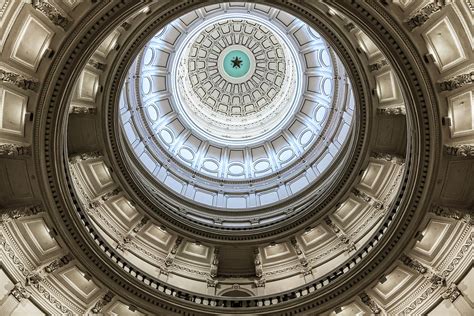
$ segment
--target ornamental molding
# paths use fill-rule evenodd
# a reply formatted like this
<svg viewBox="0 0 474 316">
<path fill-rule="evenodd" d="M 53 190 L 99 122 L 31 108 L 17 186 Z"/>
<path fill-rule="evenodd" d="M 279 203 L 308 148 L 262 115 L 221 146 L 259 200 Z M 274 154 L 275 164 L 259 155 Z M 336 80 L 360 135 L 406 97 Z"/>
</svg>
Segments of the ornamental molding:
<svg viewBox="0 0 474 316">
<path fill-rule="evenodd" d="M 30 292 L 33 296 L 36 292 L 62 313 L 68 315 L 73 315 L 82 314 L 83 310 L 74 305 L 51 285 L 47 279 L 42 279 L 41 282 L 33 283 L 29 286 Z M 35 268 L 23 254 L 13 238 L 8 228 L 4 224 L 2 225 L 3 233 L 0 229 L 0 245 L 6 255 L 5 257 L 9 259 L 12 264 L 20 274 L 27 278 Z M 6 232 L 7 237 L 4 236 Z M 34 288 L 37 291 L 33 291 Z"/>
<path fill-rule="evenodd" d="M 445 288 L 445 291 L 449 291 L 450 289 L 435 283 L 432 283 L 428 280 L 416 290 L 413 296 L 418 297 L 410 303 L 408 307 L 402 307 L 403 311 L 398 308 L 389 312 L 396 314 L 411 315 L 415 312 L 422 306 L 423 302 L 430 298 L 435 291 L 443 296 L 443 292 L 439 291 Z M 454 270 L 454 267 L 461 263 L 464 256 L 472 250 L 472 246 L 474 237 L 474 232 L 469 228 L 471 232 L 469 237 L 456 255 L 454 259 L 452 259 L 448 266 L 441 274 L 444 278 L 448 278 Z M 422 293 L 419 297 L 418 295 L 421 291 Z M 405 304 L 401 304 L 401 306 L 406 306 Z"/>
</svg>

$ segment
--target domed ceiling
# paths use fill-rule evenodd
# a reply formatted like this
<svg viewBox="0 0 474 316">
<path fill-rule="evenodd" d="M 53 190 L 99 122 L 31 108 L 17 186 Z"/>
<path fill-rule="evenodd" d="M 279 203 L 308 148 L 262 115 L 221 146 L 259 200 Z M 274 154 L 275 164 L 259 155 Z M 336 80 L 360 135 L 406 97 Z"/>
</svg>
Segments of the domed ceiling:
<svg viewBox="0 0 474 316">
<path fill-rule="evenodd" d="M 319 34 L 300 20 L 286 13 L 264 6 L 257 10 L 245 6 L 231 5 L 223 12 L 205 8 L 191 12 L 175 20 L 159 31 L 145 46 L 133 64 L 123 88 L 120 105 L 123 128 L 128 144 L 149 175 L 151 185 L 176 192 L 178 200 L 184 198 L 204 205 L 213 210 L 241 210 L 240 215 L 252 216 L 250 209 L 273 204 L 291 197 L 312 184 L 329 175 L 326 171 L 337 158 L 350 134 L 354 105 L 350 84 L 342 64 L 333 51 Z M 236 222 L 237 216 L 226 219 L 229 225 L 245 225 L 245 221 Z M 292 21 L 291 25 L 298 28 L 298 32 L 289 32 L 287 21 Z M 221 219 L 229 216 L 225 213 L 219 213 Z"/>
<path fill-rule="evenodd" d="M 219 314 L 311 315 L 316 314 L 469 314 L 473 306 L 472 286 L 473 188 L 472 111 L 472 43 L 462 40 L 471 7 L 464 2 L 419 4 L 415 1 L 279 1 L 253 2 L 176 1 L 36 1 L 30 4 L 13 0 L 0 2 L 0 186 L 0 289 L 0 314 L 214 315 Z"/>
</svg>

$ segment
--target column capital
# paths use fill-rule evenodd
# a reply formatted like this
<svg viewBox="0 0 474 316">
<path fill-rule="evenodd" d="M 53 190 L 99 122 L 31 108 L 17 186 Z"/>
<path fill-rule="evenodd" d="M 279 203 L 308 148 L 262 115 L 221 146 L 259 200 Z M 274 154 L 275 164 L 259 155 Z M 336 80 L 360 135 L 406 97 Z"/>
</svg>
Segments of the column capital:
<svg viewBox="0 0 474 316">
<path fill-rule="evenodd" d="M 474 226 L 474 210 L 464 209 L 459 209 L 441 206 L 434 204 L 430 207 L 430 211 L 438 216 L 449 218 L 457 220 L 461 220 L 463 222 L 472 226 Z"/>
<path fill-rule="evenodd" d="M 26 206 L 18 207 L 14 208 L 0 209 L 0 223 L 2 222 L 6 222 L 20 218 L 30 216 L 36 215 L 36 214 L 44 212 L 44 209 L 39 205 L 28 205 L 30 206 Z"/>
<path fill-rule="evenodd" d="M 453 302 L 461 295 L 462 295 L 456 284 L 452 283 L 449 286 L 442 295 L 441 295 L 443 299 L 448 300 L 449 300 L 452 302 Z"/>
<path fill-rule="evenodd" d="M 64 29 L 65 30 L 67 29 L 71 22 L 63 15 L 51 4 L 42 0 L 33 0 L 32 6 L 37 10 L 41 12 L 54 24 Z"/>
<path fill-rule="evenodd" d="M 406 108 L 403 106 L 394 106 L 396 107 L 378 108 L 377 109 L 377 114 L 384 115 L 406 115 Z"/>
<path fill-rule="evenodd" d="M 449 145 L 445 144 L 444 147 L 445 151 L 448 155 L 462 157 L 474 157 L 474 144 L 465 144 Z"/>
<path fill-rule="evenodd" d="M 15 284 L 13 289 L 10 291 L 10 295 L 12 295 L 16 300 L 20 302 L 25 299 L 29 299 L 29 298 L 31 295 L 31 293 L 19 282 Z"/>
<path fill-rule="evenodd" d="M 13 72 L 0 69 L 0 81 L 13 84 L 14 85 L 24 90 L 28 90 L 37 91 L 38 89 L 39 83 L 38 81 L 33 79 L 27 78 L 19 74 Z"/>
<path fill-rule="evenodd" d="M 381 313 L 382 311 L 378 305 L 375 302 L 366 292 L 362 292 L 359 296 L 362 302 L 367 306 L 368 306 L 372 313 L 373 313 L 377 315 Z"/>
<path fill-rule="evenodd" d="M 435 13 L 439 11 L 440 11 L 443 6 L 440 1 L 437 1 L 430 3 L 425 6 L 416 12 L 407 22 L 407 24 L 410 30 L 412 30 L 422 25 Z"/>
<path fill-rule="evenodd" d="M 474 71 L 472 72 L 458 75 L 448 80 L 443 81 L 439 83 L 439 87 L 441 91 L 451 91 L 462 87 L 468 84 L 470 84 L 474 82 Z"/>
<path fill-rule="evenodd" d="M 428 270 L 427 267 L 423 266 L 420 262 L 404 254 L 403 253 L 400 257 L 401 262 L 407 266 L 421 274 L 425 274 Z"/>
<path fill-rule="evenodd" d="M 31 154 L 31 147 L 29 146 L 25 146 L 16 144 L 8 143 L 0 143 L 0 157 L 4 157 L 13 158 L 20 156 L 30 156 Z"/>
<path fill-rule="evenodd" d="M 54 260 L 50 263 L 44 268 L 44 271 L 48 273 L 51 273 L 60 268 L 66 265 L 73 260 L 73 258 L 71 254 L 68 254 L 66 255 Z"/>
<path fill-rule="evenodd" d="M 113 293 L 109 291 L 95 303 L 94 307 L 91 310 L 92 313 L 97 314 L 101 313 L 104 307 L 111 302 L 114 296 L 114 294 Z"/>
</svg>

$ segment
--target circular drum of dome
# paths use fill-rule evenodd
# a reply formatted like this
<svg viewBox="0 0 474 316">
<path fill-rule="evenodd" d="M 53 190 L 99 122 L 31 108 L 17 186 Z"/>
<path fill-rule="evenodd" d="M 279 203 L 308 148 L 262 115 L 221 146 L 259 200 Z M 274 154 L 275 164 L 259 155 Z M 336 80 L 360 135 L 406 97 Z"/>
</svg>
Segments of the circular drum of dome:
<svg viewBox="0 0 474 316">
<path fill-rule="evenodd" d="M 179 208 L 202 224 L 239 229 L 278 222 L 289 216 L 288 209 L 296 209 L 298 204 L 281 204 L 298 196 L 297 203 L 303 203 L 318 196 L 331 182 L 340 165 L 341 156 L 350 138 L 354 112 L 354 101 L 350 83 L 341 62 L 322 37 L 302 21 L 276 9 L 276 18 L 269 17 L 270 10 L 250 12 L 236 6 L 218 14 L 209 13 L 204 17 L 192 12 L 174 21 L 158 32 L 143 49 L 129 71 L 129 81 L 123 85 L 120 105 L 122 129 L 130 150 L 141 164 L 137 171 L 143 175 L 140 179 L 155 197 L 168 199 L 173 196 Z M 284 19 L 292 19 L 299 30 L 290 32 Z"/>
</svg>

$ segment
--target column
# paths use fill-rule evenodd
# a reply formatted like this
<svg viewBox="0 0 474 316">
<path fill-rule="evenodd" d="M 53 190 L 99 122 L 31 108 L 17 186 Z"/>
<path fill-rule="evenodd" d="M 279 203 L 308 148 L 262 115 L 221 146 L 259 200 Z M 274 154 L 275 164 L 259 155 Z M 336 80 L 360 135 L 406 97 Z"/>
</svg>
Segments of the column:
<svg viewBox="0 0 474 316">
<path fill-rule="evenodd" d="M 298 241 L 295 237 L 294 237 L 290 239 L 290 242 L 297 255 L 300 264 L 302 268 L 302 272 L 305 277 L 308 275 L 312 274 L 311 268 L 309 267 L 309 263 L 305 254 L 301 248 L 301 247 Z"/>
<path fill-rule="evenodd" d="M 2 304 L 0 307 L 0 315 L 9 315 L 17 308 L 21 301 L 28 299 L 31 295 L 31 293 L 19 282 L 14 285 L 14 287 L 10 292 L 6 299 Z"/>
<path fill-rule="evenodd" d="M 446 279 L 438 273 L 436 269 L 422 265 L 420 262 L 402 253 L 400 259 L 402 263 L 421 274 L 421 275 L 435 286 L 446 286 Z"/>
<path fill-rule="evenodd" d="M 183 240 L 183 238 L 179 236 L 176 240 L 175 243 L 165 259 L 165 263 L 166 269 L 171 266 L 177 253 L 179 247 Z"/>
<path fill-rule="evenodd" d="M 459 312 L 462 315 L 471 315 L 473 311 L 472 307 L 470 305 L 457 287 L 457 285 L 453 283 L 446 289 L 446 291 L 442 294 L 442 298 L 446 300 L 449 300 Z"/>
<path fill-rule="evenodd" d="M 113 293 L 109 291 L 102 297 L 98 300 L 92 308 L 91 311 L 94 314 L 101 314 L 105 306 L 109 304 L 112 300 L 114 296 L 114 294 Z"/>
<path fill-rule="evenodd" d="M 373 314 L 378 315 L 382 313 L 382 310 L 376 303 L 373 299 L 373 298 L 369 296 L 366 292 L 361 292 L 363 293 L 359 294 L 359 297 L 364 304 L 369 307 L 369 308 Z"/>
</svg>

